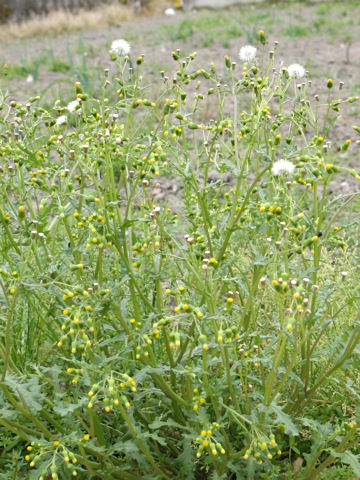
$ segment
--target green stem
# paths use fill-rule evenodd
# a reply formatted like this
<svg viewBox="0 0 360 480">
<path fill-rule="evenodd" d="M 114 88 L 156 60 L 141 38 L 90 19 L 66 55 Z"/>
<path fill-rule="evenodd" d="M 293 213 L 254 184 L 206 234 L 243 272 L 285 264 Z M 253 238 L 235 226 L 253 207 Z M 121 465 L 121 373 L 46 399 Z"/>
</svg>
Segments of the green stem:
<svg viewBox="0 0 360 480">
<path fill-rule="evenodd" d="M 170 480 L 170 477 L 163 472 L 158 466 L 152 456 L 150 452 L 144 444 L 143 442 L 138 436 L 133 425 L 124 408 L 120 402 L 119 407 L 121 414 L 125 421 L 133 438 L 145 456 L 148 461 L 152 466 L 161 476 L 163 478 Z"/>
</svg>

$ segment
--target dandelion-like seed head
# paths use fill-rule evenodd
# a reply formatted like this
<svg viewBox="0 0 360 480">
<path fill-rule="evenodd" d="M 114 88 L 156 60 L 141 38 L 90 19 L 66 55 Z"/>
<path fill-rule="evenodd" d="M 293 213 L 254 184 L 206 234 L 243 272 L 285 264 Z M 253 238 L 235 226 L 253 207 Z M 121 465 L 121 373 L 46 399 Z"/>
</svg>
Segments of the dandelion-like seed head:
<svg viewBox="0 0 360 480">
<path fill-rule="evenodd" d="M 290 78 L 292 78 L 299 79 L 305 76 L 305 70 L 303 66 L 299 64 L 292 64 L 287 68 Z"/>
<path fill-rule="evenodd" d="M 67 117 L 64 115 L 62 115 L 58 117 L 56 121 L 56 125 L 59 126 L 67 122 Z"/>
<path fill-rule="evenodd" d="M 176 13 L 174 9 L 175 8 L 167 8 L 164 13 L 165 13 L 166 16 L 172 16 L 176 15 Z"/>
<path fill-rule="evenodd" d="M 131 49 L 130 45 L 126 40 L 122 39 L 117 39 L 112 42 L 111 46 L 111 50 L 114 54 L 119 55 L 127 55 L 130 53 L 130 49 Z"/>
<path fill-rule="evenodd" d="M 74 100 L 74 101 L 69 102 L 67 106 L 67 110 L 71 113 L 74 113 L 77 109 L 79 105 L 79 101 L 78 100 Z"/>
<path fill-rule="evenodd" d="M 250 45 L 246 45 L 246 46 L 241 47 L 239 54 L 240 60 L 242 60 L 244 62 L 248 62 L 254 60 L 256 56 L 256 51 L 257 51 L 256 47 Z"/>
<path fill-rule="evenodd" d="M 290 161 L 281 159 L 281 160 L 276 161 L 273 165 L 271 170 L 274 176 L 287 175 L 291 175 L 293 174 L 295 169 L 295 165 L 291 162 Z"/>
</svg>

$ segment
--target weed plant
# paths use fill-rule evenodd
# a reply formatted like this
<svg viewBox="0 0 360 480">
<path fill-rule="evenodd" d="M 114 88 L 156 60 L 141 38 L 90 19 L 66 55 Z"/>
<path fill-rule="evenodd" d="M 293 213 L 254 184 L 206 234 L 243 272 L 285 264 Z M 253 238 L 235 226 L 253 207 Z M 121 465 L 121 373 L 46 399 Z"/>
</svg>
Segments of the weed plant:
<svg viewBox="0 0 360 480">
<path fill-rule="evenodd" d="M 160 95 L 148 100 L 146 78 L 142 78 L 143 58 L 110 51 L 114 68 L 105 70 L 101 96 L 90 96 L 79 81 L 75 84 L 74 101 L 66 107 L 59 99 L 48 111 L 39 105 L 36 95 L 23 105 L 2 95 L 0 202 L 1 247 L 0 306 L 0 470 L 2 479 L 179 479 L 282 479 L 311 480 L 322 477 L 333 464 L 359 475 L 359 307 L 357 222 L 348 214 L 356 193 L 335 197 L 328 193 L 338 171 L 360 180 L 359 173 L 342 166 L 341 160 L 357 148 L 348 139 L 337 145 L 329 143 L 329 135 L 343 104 L 356 102 L 357 97 L 338 99 L 332 79 L 324 81 L 326 96 L 312 98 L 309 75 L 299 64 L 284 68 L 275 58 L 277 44 L 269 50 L 264 31 L 258 33 L 259 46 L 241 49 L 241 62 L 234 63 L 226 55 L 223 68 L 196 69 L 195 53 L 183 58 L 180 51 L 173 51 L 174 74 L 159 74 Z M 216 103 L 216 117 L 204 124 L 201 117 L 210 102 Z M 160 200 L 159 192 L 168 192 L 177 189 L 176 198 Z"/>
</svg>

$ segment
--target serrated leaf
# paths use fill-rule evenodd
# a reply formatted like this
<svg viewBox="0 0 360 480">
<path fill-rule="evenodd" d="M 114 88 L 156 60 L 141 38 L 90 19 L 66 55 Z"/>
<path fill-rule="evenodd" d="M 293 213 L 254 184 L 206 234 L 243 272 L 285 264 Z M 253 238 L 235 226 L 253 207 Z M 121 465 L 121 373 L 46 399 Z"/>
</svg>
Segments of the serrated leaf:
<svg viewBox="0 0 360 480">
<path fill-rule="evenodd" d="M 347 451 L 345 452 L 337 452 L 333 449 L 330 449 L 330 454 L 336 458 L 339 458 L 341 462 L 346 464 L 350 466 L 352 469 L 355 475 L 360 476 L 360 460 L 359 456 Z"/>
<path fill-rule="evenodd" d="M 164 437 L 160 437 L 157 433 L 153 432 L 143 432 L 140 434 L 138 434 L 138 437 L 141 438 L 151 438 L 151 439 L 156 441 L 162 446 L 167 446 L 167 441 Z"/>
<path fill-rule="evenodd" d="M 195 452 L 192 447 L 190 439 L 184 438 L 182 442 L 182 453 L 178 456 L 176 460 L 176 464 L 181 472 L 181 478 L 184 480 L 193 480 L 194 476 L 195 464 L 196 466 L 195 459 Z"/>
<path fill-rule="evenodd" d="M 289 435 L 293 435 L 295 436 L 299 434 L 299 430 L 289 415 L 284 412 L 281 407 L 273 404 L 269 405 L 271 406 L 259 405 L 258 408 L 259 410 L 266 413 L 270 415 L 275 415 L 277 422 L 285 425 L 286 427 L 285 433 Z"/>
<path fill-rule="evenodd" d="M 314 433 L 311 438 L 312 438 L 312 444 L 310 453 L 304 453 L 303 455 L 306 460 L 307 465 L 311 465 L 321 452 L 325 441 L 327 437 L 331 434 L 332 430 L 331 424 L 327 423 L 328 424 L 319 424 L 317 421 L 312 430 Z M 309 420 L 308 418 L 308 423 L 314 423 Z"/>
<path fill-rule="evenodd" d="M 189 430 L 189 429 L 178 423 L 173 420 L 169 419 L 165 421 L 157 420 L 154 421 L 150 424 L 148 426 L 150 429 L 155 430 L 159 429 L 165 426 L 172 427 L 180 428 L 184 429 Z"/>
<path fill-rule="evenodd" d="M 55 412 L 62 417 L 64 417 L 71 413 L 73 413 L 79 406 L 78 404 L 74 404 L 69 402 L 61 401 L 57 400 L 54 409 Z"/>
<path fill-rule="evenodd" d="M 0 410 L 0 417 L 6 419 L 11 420 L 15 420 L 17 416 L 15 411 L 13 410 L 8 409 L 5 407 L 1 409 Z"/>
<path fill-rule="evenodd" d="M 19 399 L 20 402 L 24 407 L 29 409 L 34 412 L 38 412 L 42 409 L 42 405 L 46 396 L 41 391 L 42 385 L 39 385 L 39 379 L 35 377 L 30 378 L 25 381 L 22 379 L 20 380 L 9 374 L 7 374 L 5 380 L 2 384 L 10 388 L 16 395 Z"/>
</svg>

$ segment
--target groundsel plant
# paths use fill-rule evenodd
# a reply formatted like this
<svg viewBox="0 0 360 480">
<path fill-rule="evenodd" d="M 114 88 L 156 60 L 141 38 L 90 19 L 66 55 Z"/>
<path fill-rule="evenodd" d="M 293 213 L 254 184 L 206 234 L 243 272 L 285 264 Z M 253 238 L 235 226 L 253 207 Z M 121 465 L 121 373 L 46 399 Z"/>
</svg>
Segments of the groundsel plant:
<svg viewBox="0 0 360 480">
<path fill-rule="evenodd" d="M 297 86 L 290 68 L 277 69 L 275 47 L 268 50 L 265 32 L 258 33 L 261 67 L 255 58 L 255 47 L 241 58 L 253 64 L 239 66 L 226 55 L 223 65 L 196 68 L 195 52 L 184 58 L 179 50 L 172 52 L 174 74 L 161 73 L 162 89 L 156 99 L 147 85 L 143 55 L 131 62 L 123 42 L 120 54 L 111 49 L 112 68 L 105 68 L 102 95 L 96 99 L 77 82 L 69 106 L 58 100 L 50 111 L 41 107 L 39 96 L 32 97 L 25 105 L 2 97 L 0 203 L 1 239 L 0 416 L 1 466 L 2 478 L 55 479 L 258 479 L 273 478 L 316 479 L 334 463 L 347 463 L 358 476 L 358 413 L 359 293 L 355 263 L 357 248 L 351 216 L 345 215 L 356 195 L 332 196 L 330 190 L 338 172 L 358 180 L 359 173 L 346 167 L 345 156 L 357 147 L 348 140 L 330 145 L 330 129 L 343 105 L 359 100 L 355 97 L 336 99 L 334 81 L 324 81 L 325 99 L 314 100 L 309 80 Z M 214 112 L 212 121 L 205 115 L 210 107 Z M 168 198 L 176 185 L 177 196 Z"/>
</svg>

